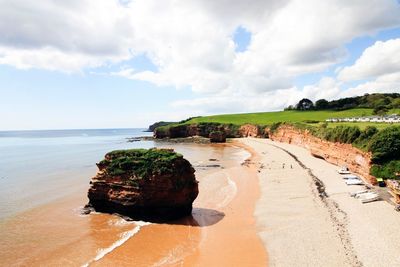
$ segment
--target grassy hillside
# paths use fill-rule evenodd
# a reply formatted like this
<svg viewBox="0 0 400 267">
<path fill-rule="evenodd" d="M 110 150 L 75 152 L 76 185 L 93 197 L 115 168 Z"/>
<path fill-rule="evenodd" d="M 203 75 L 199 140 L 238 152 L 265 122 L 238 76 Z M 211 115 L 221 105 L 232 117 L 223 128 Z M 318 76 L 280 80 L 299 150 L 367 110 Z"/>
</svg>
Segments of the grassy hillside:
<svg viewBox="0 0 400 267">
<path fill-rule="evenodd" d="M 240 125 L 248 123 L 252 124 L 265 125 L 277 122 L 295 122 L 318 121 L 323 121 L 329 118 L 344 117 L 365 116 L 372 115 L 372 109 L 349 109 L 351 110 L 335 111 L 298 111 L 292 110 L 288 111 L 268 112 L 257 113 L 235 114 L 218 115 L 193 118 L 185 123 L 188 124 L 204 122 L 230 123 Z"/>
</svg>

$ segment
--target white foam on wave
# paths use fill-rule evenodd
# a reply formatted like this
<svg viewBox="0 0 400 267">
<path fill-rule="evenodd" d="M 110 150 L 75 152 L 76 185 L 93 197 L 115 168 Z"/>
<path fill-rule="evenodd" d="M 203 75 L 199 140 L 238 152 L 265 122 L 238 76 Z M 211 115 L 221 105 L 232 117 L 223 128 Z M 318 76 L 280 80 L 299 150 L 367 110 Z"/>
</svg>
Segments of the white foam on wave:
<svg viewBox="0 0 400 267">
<path fill-rule="evenodd" d="M 162 258 L 157 262 L 152 265 L 152 267 L 158 267 L 167 265 L 171 265 L 176 264 L 180 261 L 185 257 L 185 252 L 184 254 L 185 248 L 185 247 L 181 245 L 175 247 L 171 250 L 170 250 L 168 254 Z"/>
<path fill-rule="evenodd" d="M 101 259 L 109 253 L 111 252 L 115 249 L 122 245 L 132 237 L 140 231 L 141 227 L 151 224 L 152 223 L 141 221 L 136 221 L 128 222 L 124 220 L 126 223 L 130 223 L 135 224 L 135 228 L 132 229 L 121 234 L 119 239 L 110 246 L 106 248 L 100 249 L 97 251 L 97 255 L 91 260 L 82 266 L 82 267 L 86 267 L 90 265 L 92 263 L 97 261 Z"/>
<path fill-rule="evenodd" d="M 226 174 L 224 175 L 227 181 L 227 185 L 220 189 L 220 193 L 224 196 L 223 200 L 217 204 L 217 208 L 221 208 L 227 206 L 233 199 L 237 193 L 237 186 L 235 182 L 231 179 L 229 175 Z"/>
</svg>

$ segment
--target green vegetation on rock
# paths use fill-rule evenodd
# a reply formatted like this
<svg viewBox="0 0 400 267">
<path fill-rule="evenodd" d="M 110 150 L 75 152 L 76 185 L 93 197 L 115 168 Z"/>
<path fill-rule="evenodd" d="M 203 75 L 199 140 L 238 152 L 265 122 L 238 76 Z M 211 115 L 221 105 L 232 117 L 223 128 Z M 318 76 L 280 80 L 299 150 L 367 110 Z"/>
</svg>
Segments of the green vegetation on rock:
<svg viewBox="0 0 400 267">
<path fill-rule="evenodd" d="M 182 155 L 168 149 L 154 149 L 142 149 L 117 150 L 107 153 L 104 160 L 103 160 L 98 164 L 106 167 L 106 172 L 112 175 L 122 175 L 126 174 L 135 176 L 138 179 L 146 178 L 155 174 L 170 174 L 175 170 L 170 166 L 173 166 L 175 160 L 184 158 Z"/>
</svg>

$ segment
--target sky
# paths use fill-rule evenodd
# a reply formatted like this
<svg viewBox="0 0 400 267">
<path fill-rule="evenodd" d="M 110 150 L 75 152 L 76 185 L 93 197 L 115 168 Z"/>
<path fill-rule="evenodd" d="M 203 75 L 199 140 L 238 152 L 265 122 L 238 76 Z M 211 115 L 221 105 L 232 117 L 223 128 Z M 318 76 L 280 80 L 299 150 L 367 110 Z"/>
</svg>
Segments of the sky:
<svg viewBox="0 0 400 267">
<path fill-rule="evenodd" d="M 303 98 L 328 100 L 377 92 L 400 92 L 400 2 L 396 0 L 248 0 L 71 0 L 67 1 L 45 0 L 38 1 L 18 0 L 0 0 L 0 130 L 122 128 L 145 127 L 156 121 L 177 121 L 189 117 L 216 114 L 275 111 L 296 103 Z"/>
</svg>

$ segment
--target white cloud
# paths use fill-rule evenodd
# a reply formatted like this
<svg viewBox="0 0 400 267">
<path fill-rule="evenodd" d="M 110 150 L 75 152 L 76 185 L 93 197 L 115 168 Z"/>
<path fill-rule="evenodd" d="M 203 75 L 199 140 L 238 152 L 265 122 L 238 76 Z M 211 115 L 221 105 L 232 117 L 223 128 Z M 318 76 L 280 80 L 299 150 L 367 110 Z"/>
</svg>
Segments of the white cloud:
<svg viewBox="0 0 400 267">
<path fill-rule="evenodd" d="M 354 65 L 345 67 L 339 72 L 338 77 L 341 80 L 346 81 L 367 79 L 374 78 L 378 77 L 382 75 L 386 75 L 400 72 L 400 39 L 393 39 L 383 42 L 379 41 L 365 50 L 359 59 L 355 63 Z"/>
<path fill-rule="evenodd" d="M 362 95 L 366 93 L 400 93 L 400 72 L 389 74 L 380 76 L 374 80 L 362 83 L 354 87 L 352 87 L 344 91 L 341 95 L 341 97 L 348 97 L 353 96 Z"/>
<path fill-rule="evenodd" d="M 95 67 L 112 62 L 118 62 L 132 57 L 133 41 L 132 43 L 133 30 L 130 26 L 131 20 L 128 9 L 120 5 L 118 1 L 97 1 L 81 0 L 61 1 L 49 0 L 33 1 L 15 0 L 11 1 L 0 0 L 0 63 L 14 66 L 18 68 L 37 68 L 69 72 L 78 72 L 87 67 Z"/>
<path fill-rule="evenodd" d="M 368 80 L 344 91 L 340 96 L 350 96 L 361 95 L 367 93 L 381 93 L 400 92 L 400 39 L 398 38 L 385 41 L 386 42 L 379 41 L 366 49 L 353 65 L 344 67 L 338 71 L 338 80 L 345 82 L 349 81 Z"/>
<path fill-rule="evenodd" d="M 332 78 L 328 77 L 324 77 L 315 85 L 306 86 L 302 88 L 293 87 L 288 89 L 284 89 L 252 95 L 206 97 L 187 100 L 181 100 L 173 102 L 171 106 L 177 110 L 194 110 L 198 113 L 191 113 L 198 115 L 205 115 L 226 113 L 255 112 L 281 110 L 285 107 L 296 104 L 301 98 L 308 98 L 314 101 L 322 98 L 327 99 L 335 99 L 340 93 L 339 84 Z"/>
<path fill-rule="evenodd" d="M 130 78 L 153 82 L 158 85 L 191 86 L 196 93 L 253 95 L 263 92 L 288 88 L 292 87 L 292 80 L 295 76 L 310 72 L 320 71 L 331 65 L 342 61 L 348 54 L 342 45 L 357 36 L 374 33 L 383 28 L 400 24 L 400 7 L 395 1 L 363 1 L 321 1 L 313 0 L 307 1 L 293 0 L 279 3 L 275 1 L 257 1 L 252 8 L 240 7 L 243 1 L 238 1 L 228 4 L 224 1 L 189 2 L 164 2 L 162 12 L 149 1 L 142 3 L 139 9 L 142 16 L 137 16 L 145 21 L 148 16 L 142 14 L 155 14 L 149 27 L 139 28 L 135 31 L 143 41 L 144 49 L 159 67 L 159 72 L 148 72 L 132 74 Z M 243 53 L 235 53 L 231 35 L 240 24 L 253 34 L 248 50 Z M 141 25 L 136 21 L 133 25 Z M 237 10 L 244 10 L 243 14 Z"/>
<path fill-rule="evenodd" d="M 111 74 L 137 80 L 148 81 L 160 86 L 190 87 L 201 96 L 194 103 L 198 106 L 221 107 L 241 107 L 245 110 L 279 109 L 303 96 L 327 98 L 336 95 L 339 85 L 325 78 L 319 84 L 301 89 L 293 87 L 293 78 L 302 74 L 321 71 L 343 60 L 348 54 L 343 45 L 356 37 L 375 33 L 380 30 L 400 25 L 400 5 L 394 0 L 325 0 L 284 0 L 255 1 L 201 0 L 186 1 L 182 0 L 141 0 L 129 1 L 107 0 L 103 1 L 87 0 L 56 1 L 52 0 L 31 1 L 21 0 L 0 0 L 0 64 L 6 64 L 21 68 L 38 68 L 70 72 L 79 72 L 86 68 L 93 68 L 130 59 L 143 53 L 157 66 L 158 71 L 139 71 L 128 67 Z M 253 34 L 247 52 L 236 53 L 232 35 L 239 25 L 245 28 Z M 176 102 L 174 106 L 189 105 L 185 102 Z M 352 72 L 345 69 L 340 73 Z M 356 63 L 353 69 L 359 69 Z"/>
</svg>

